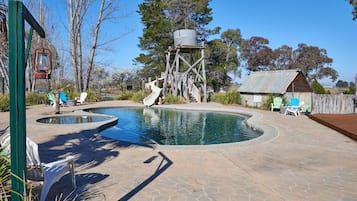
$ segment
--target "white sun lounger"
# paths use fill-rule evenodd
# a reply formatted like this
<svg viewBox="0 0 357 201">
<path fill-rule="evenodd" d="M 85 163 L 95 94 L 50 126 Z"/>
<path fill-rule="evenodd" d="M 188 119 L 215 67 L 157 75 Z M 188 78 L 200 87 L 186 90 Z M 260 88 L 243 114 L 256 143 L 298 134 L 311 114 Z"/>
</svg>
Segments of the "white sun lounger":
<svg viewBox="0 0 357 201">
<path fill-rule="evenodd" d="M 52 185 L 61 179 L 67 172 L 71 172 L 72 186 L 76 189 L 76 184 L 74 168 L 74 164 L 75 156 L 69 156 L 63 159 L 48 163 L 41 163 L 38 151 L 38 145 L 30 139 L 28 137 L 26 140 L 26 159 L 27 171 L 36 169 L 40 172 L 40 176 L 43 181 L 41 193 L 40 201 L 45 201 L 48 193 Z M 4 150 L 10 153 L 10 135 L 6 134 L 1 141 L 1 146 L 6 148 Z"/>
</svg>

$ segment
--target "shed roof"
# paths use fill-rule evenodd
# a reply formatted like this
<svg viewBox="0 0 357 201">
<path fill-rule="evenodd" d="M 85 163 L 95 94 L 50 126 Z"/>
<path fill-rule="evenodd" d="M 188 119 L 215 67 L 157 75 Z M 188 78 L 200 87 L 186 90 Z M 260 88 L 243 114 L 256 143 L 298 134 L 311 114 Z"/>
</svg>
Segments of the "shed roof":
<svg viewBox="0 0 357 201">
<path fill-rule="evenodd" d="M 271 93 L 284 94 L 289 86 L 294 80 L 300 72 L 298 72 L 300 71 L 295 69 L 293 70 L 286 70 L 266 71 L 252 72 L 242 84 L 239 88 L 239 92 L 258 93 Z"/>
</svg>

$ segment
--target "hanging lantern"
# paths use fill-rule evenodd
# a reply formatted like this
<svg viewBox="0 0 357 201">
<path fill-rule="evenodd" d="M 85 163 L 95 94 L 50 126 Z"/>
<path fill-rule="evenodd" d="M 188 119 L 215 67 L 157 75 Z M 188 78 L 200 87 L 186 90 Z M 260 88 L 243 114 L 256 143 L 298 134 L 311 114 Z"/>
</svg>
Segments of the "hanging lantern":
<svg viewBox="0 0 357 201">
<path fill-rule="evenodd" d="M 46 48 L 39 48 L 34 50 L 34 63 L 33 68 L 35 79 L 49 79 L 51 78 L 52 66 L 52 55 L 50 50 Z"/>
</svg>

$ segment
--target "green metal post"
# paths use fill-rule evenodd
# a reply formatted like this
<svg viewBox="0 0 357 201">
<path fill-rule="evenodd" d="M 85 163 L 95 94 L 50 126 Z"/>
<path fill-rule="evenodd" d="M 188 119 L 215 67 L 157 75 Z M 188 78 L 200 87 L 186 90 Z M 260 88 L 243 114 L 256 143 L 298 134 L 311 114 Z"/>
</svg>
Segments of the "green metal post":
<svg viewBox="0 0 357 201">
<path fill-rule="evenodd" d="M 41 37 L 46 36 L 42 28 L 23 4 L 23 2 L 18 0 L 9 0 L 8 6 L 9 24 L 9 75 L 10 97 L 10 128 L 11 142 L 10 140 L 11 148 L 11 185 L 12 191 L 11 196 L 11 200 L 14 201 L 26 200 L 25 181 L 26 153 L 26 122 L 25 99 L 25 71 L 26 65 L 24 36 L 25 38 L 24 23 L 24 19 L 32 26 Z M 30 46 L 31 42 L 31 38 L 28 43 Z"/>
<path fill-rule="evenodd" d="M 12 189 L 11 200 L 18 201 L 22 200 L 21 195 L 25 196 L 25 174 L 26 146 L 25 142 L 26 138 L 26 124 L 25 101 L 25 96 L 24 57 L 24 21 L 22 15 L 22 2 L 10 0 L 8 5 L 9 9 L 9 69 L 10 103 L 10 118 L 11 148 L 11 187 Z"/>
</svg>

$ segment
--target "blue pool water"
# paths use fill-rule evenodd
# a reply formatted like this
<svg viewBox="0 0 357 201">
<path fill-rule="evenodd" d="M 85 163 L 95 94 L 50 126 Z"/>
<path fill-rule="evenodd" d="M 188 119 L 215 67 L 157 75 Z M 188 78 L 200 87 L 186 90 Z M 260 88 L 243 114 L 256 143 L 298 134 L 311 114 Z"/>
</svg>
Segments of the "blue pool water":
<svg viewBox="0 0 357 201">
<path fill-rule="evenodd" d="M 102 135 L 114 139 L 136 143 L 156 143 L 166 145 L 198 145 L 215 144 L 237 142 L 249 140 L 260 136 L 262 133 L 253 130 L 246 126 L 245 121 L 247 117 L 232 114 L 212 112 L 175 110 L 158 108 L 99 108 L 95 109 L 90 109 L 89 112 L 104 114 L 118 117 L 118 124 L 101 132 Z"/>
</svg>

